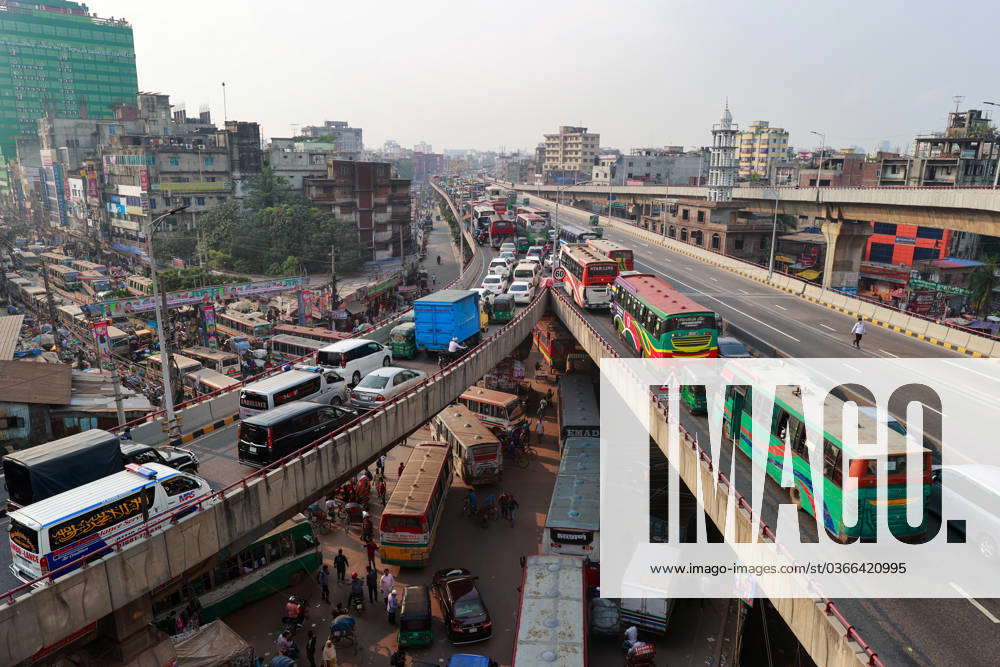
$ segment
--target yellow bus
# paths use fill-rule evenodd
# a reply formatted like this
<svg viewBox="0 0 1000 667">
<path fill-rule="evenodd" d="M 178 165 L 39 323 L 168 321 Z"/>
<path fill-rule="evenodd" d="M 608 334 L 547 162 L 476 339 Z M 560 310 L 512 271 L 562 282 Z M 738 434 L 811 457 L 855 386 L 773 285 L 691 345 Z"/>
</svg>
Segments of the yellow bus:
<svg viewBox="0 0 1000 667">
<path fill-rule="evenodd" d="M 126 281 L 126 287 L 129 292 L 137 296 L 151 296 L 153 292 L 151 279 L 143 276 L 135 275 L 129 275 Z"/>
<path fill-rule="evenodd" d="M 379 529 L 380 533 L 380 558 L 382 562 L 401 566 L 420 567 L 428 564 L 438 529 L 442 520 L 447 497 L 452 481 L 451 455 L 447 444 L 435 441 L 424 441 L 415 446 L 382 512 Z"/>
<path fill-rule="evenodd" d="M 489 427 L 501 430 L 505 432 L 524 423 L 525 419 L 523 401 L 516 395 L 476 386 L 472 386 L 460 395 L 459 402 L 478 416 L 479 420 Z"/>
<path fill-rule="evenodd" d="M 76 291 L 79 287 L 79 271 L 62 264 L 50 264 L 45 265 L 50 280 L 55 287 L 69 291 Z"/>
<path fill-rule="evenodd" d="M 186 397 L 191 398 L 229 389 L 236 390 L 241 384 L 241 380 L 206 368 L 202 369 L 187 373 L 183 376 L 183 384 Z"/>
<path fill-rule="evenodd" d="M 235 337 L 246 337 L 256 342 L 266 341 L 272 334 L 272 324 L 267 320 L 233 311 L 235 312 L 216 312 L 216 326 L 218 331 L 228 336 Z"/>
<path fill-rule="evenodd" d="M 497 437 L 480 421 L 477 415 L 464 405 L 456 404 L 447 407 L 436 415 L 432 421 L 435 437 L 449 446 L 452 452 L 452 462 L 455 469 L 466 483 L 474 486 L 498 482 L 502 471 L 502 461 L 501 444 Z"/>
<path fill-rule="evenodd" d="M 218 373 L 235 377 L 240 374 L 240 359 L 236 354 L 219 350 L 215 350 L 202 346 L 194 346 L 180 350 L 184 355 L 200 362 L 204 368 L 209 369 Z"/>
<path fill-rule="evenodd" d="M 177 354 L 172 354 L 171 357 L 177 367 L 181 377 L 191 373 L 202 369 L 201 363 L 187 357 Z M 147 374 L 155 378 L 163 378 L 163 369 L 160 354 L 149 355 L 146 360 Z"/>
</svg>

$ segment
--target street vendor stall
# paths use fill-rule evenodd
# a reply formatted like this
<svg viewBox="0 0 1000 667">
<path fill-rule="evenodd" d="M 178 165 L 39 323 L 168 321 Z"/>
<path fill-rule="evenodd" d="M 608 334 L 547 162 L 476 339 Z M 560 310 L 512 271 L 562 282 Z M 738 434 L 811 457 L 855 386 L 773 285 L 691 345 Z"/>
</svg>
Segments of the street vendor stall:
<svg viewBox="0 0 1000 667">
<path fill-rule="evenodd" d="M 215 620 L 190 634 L 178 636 L 182 638 L 174 644 L 177 655 L 176 667 L 254 667 L 256 655 L 253 648 L 221 620 Z"/>
</svg>

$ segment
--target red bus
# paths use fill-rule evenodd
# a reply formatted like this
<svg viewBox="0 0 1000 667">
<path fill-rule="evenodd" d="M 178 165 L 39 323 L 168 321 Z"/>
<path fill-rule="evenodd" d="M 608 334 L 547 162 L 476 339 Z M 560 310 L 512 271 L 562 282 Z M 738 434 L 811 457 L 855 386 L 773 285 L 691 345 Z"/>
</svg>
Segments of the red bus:
<svg viewBox="0 0 1000 667">
<path fill-rule="evenodd" d="M 547 222 L 549 219 L 549 213 L 547 210 L 530 206 L 521 206 L 516 208 L 516 214 L 529 214 L 538 216 L 543 220 Z"/>
<path fill-rule="evenodd" d="M 589 239 L 585 242 L 591 247 L 601 254 L 615 261 L 618 265 L 620 271 L 635 271 L 633 251 L 613 241 L 602 239 Z"/>
<path fill-rule="evenodd" d="M 507 203 L 505 199 L 495 199 L 490 202 L 495 212 L 502 216 L 506 215 L 507 207 Z"/>
<path fill-rule="evenodd" d="M 351 337 L 351 333 L 334 331 L 320 327 L 301 326 L 289 324 L 276 324 L 273 329 L 275 334 L 291 335 L 319 341 L 323 341 L 329 344 L 337 342 Z"/>
<path fill-rule="evenodd" d="M 513 221 L 503 219 L 499 216 L 495 216 L 490 220 L 489 227 L 489 232 L 491 247 L 495 249 L 499 249 L 502 243 L 508 241 L 512 242 L 516 239 L 515 225 Z"/>
<path fill-rule="evenodd" d="M 611 300 L 610 285 L 618 274 L 618 264 L 584 244 L 563 244 L 560 254 L 560 265 L 565 271 L 563 285 L 566 292 L 578 306 L 585 308 L 608 308 Z"/>
</svg>

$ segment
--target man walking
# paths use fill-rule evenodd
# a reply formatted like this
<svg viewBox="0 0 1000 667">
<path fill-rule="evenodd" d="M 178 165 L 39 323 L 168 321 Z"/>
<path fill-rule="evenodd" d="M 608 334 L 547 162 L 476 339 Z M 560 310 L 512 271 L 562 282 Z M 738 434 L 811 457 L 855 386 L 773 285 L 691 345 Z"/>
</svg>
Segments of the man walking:
<svg viewBox="0 0 1000 667">
<path fill-rule="evenodd" d="M 378 597 L 377 593 L 378 589 L 378 577 L 377 572 L 373 567 L 369 566 L 367 569 L 366 578 L 366 584 L 370 603 L 375 603 Z"/>
<path fill-rule="evenodd" d="M 540 399 L 537 412 L 537 416 L 540 421 L 544 418 L 548 402 L 544 397 Z"/>
<path fill-rule="evenodd" d="M 388 622 L 394 625 L 396 621 L 396 615 L 399 605 L 397 594 L 395 590 L 392 590 L 387 599 L 386 609 L 387 613 Z"/>
<path fill-rule="evenodd" d="M 544 425 L 543 421 L 540 417 L 536 424 L 536 432 L 537 436 L 538 444 L 541 444 L 544 433 Z"/>
<path fill-rule="evenodd" d="M 376 471 L 379 476 L 384 476 L 385 472 L 386 455 L 383 454 L 378 457 L 376 464 Z"/>
<path fill-rule="evenodd" d="M 508 517 L 511 526 L 513 529 L 516 518 L 517 512 L 519 505 L 513 495 L 509 495 L 508 502 Z"/>
<path fill-rule="evenodd" d="M 379 498 L 380 502 L 383 507 L 386 505 L 387 500 L 386 493 L 386 486 L 384 478 L 380 476 L 377 481 L 375 485 L 376 491 Z"/>
<path fill-rule="evenodd" d="M 328 604 L 330 603 L 329 578 L 329 565 L 324 564 L 317 576 L 317 580 L 321 590 L 321 599 Z"/>
<path fill-rule="evenodd" d="M 395 581 L 393 576 L 390 572 L 388 568 L 384 568 L 384 575 L 380 578 L 379 585 L 383 598 L 388 598 L 389 594 L 393 591 Z"/>
<path fill-rule="evenodd" d="M 368 560 L 368 566 L 371 568 L 375 568 L 375 554 L 379 547 L 369 538 L 364 545 L 366 552 Z"/>
<path fill-rule="evenodd" d="M 866 327 L 862 317 L 859 315 L 850 332 L 854 335 L 853 347 L 860 349 L 860 343 L 866 331 Z"/>
<path fill-rule="evenodd" d="M 338 549 L 338 553 L 334 560 L 334 564 L 337 574 L 337 582 L 342 583 L 346 581 L 346 570 L 348 566 L 348 560 L 343 553 L 342 549 Z"/>
</svg>

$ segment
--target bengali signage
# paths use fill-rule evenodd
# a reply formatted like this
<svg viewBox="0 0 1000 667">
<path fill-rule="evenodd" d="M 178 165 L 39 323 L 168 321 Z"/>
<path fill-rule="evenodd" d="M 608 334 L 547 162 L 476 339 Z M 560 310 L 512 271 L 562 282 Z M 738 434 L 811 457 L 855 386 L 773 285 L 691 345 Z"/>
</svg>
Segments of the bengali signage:
<svg viewBox="0 0 1000 667">
<path fill-rule="evenodd" d="M 958 286 L 950 285 L 913 278 L 910 278 L 909 285 L 913 288 L 936 291 L 968 297 L 972 294 L 970 290 Z"/>
<path fill-rule="evenodd" d="M 205 345 L 208 347 L 214 349 L 218 347 L 218 339 L 216 331 L 216 325 L 215 308 L 213 303 L 205 303 L 201 305 L 201 311 L 203 327 L 202 326 Z"/>
<path fill-rule="evenodd" d="M 216 286 L 171 292 L 167 294 L 167 308 L 187 306 L 226 300 L 230 300 L 273 293 L 292 291 L 305 287 L 309 281 L 307 276 Z M 139 313 L 154 311 L 156 299 L 150 296 L 117 300 L 111 300 L 90 305 L 89 308 L 109 317 L 126 317 Z"/>
<path fill-rule="evenodd" d="M 96 342 L 99 357 L 110 357 L 111 352 L 111 348 L 108 330 L 108 321 L 99 321 L 91 323 L 92 331 Z"/>
</svg>

